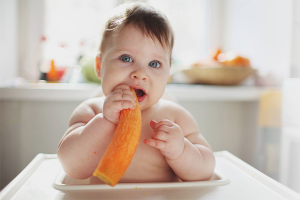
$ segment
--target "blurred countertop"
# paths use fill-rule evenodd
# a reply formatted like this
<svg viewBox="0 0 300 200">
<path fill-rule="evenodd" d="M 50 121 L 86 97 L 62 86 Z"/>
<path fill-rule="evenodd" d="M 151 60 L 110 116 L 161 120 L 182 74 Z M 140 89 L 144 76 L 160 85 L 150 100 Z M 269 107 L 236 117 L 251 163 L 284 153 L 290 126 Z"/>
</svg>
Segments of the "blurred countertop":
<svg viewBox="0 0 300 200">
<path fill-rule="evenodd" d="M 0 87 L 0 100 L 19 100 L 42 101 L 82 101 L 94 96 L 101 91 L 101 87 L 99 84 L 87 83 L 78 83 L 74 84 L 64 83 L 28 83 L 23 85 L 11 87 Z M 257 101 L 263 92 L 271 87 L 243 86 L 245 85 L 231 86 L 218 86 L 194 84 L 168 84 L 166 90 L 167 93 L 180 101 Z"/>
</svg>

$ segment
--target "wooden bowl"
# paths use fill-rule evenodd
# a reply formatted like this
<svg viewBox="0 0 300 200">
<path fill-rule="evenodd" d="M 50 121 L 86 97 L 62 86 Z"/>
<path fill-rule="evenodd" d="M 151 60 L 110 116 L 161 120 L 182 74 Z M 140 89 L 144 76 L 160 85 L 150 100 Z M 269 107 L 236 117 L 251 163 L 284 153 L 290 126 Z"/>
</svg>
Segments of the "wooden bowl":
<svg viewBox="0 0 300 200">
<path fill-rule="evenodd" d="M 250 67 L 227 67 L 219 66 L 217 67 L 196 67 L 189 69 L 184 70 L 182 71 L 188 78 L 191 82 L 192 83 L 196 83 L 214 85 L 234 85 L 238 84 L 244 80 L 248 77 L 256 72 L 256 70 L 255 70 Z"/>
</svg>

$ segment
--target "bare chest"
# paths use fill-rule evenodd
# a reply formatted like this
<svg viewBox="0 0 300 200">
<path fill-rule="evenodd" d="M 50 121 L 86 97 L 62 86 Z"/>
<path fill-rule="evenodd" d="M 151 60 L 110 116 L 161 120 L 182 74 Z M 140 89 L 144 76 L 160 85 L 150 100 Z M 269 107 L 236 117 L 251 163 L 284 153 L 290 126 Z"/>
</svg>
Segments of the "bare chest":
<svg viewBox="0 0 300 200">
<path fill-rule="evenodd" d="M 155 116 L 151 115 L 153 116 L 149 117 L 143 119 L 141 137 L 138 147 L 136 151 L 133 159 L 124 176 L 120 182 L 173 182 L 179 180 L 176 175 L 170 167 L 166 161 L 164 156 L 159 152 L 161 151 L 157 149 L 144 144 L 144 140 L 152 137 L 153 131 L 150 126 L 150 122 L 152 118 L 158 121 L 162 119 L 168 117 L 164 115 L 159 116 Z"/>
</svg>

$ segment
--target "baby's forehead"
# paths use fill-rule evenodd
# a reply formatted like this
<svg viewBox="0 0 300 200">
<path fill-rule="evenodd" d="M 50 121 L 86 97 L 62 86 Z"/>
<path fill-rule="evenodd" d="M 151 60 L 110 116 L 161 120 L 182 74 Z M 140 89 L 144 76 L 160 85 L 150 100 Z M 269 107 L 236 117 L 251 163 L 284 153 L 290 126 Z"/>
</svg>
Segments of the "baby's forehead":
<svg viewBox="0 0 300 200">
<path fill-rule="evenodd" d="M 144 31 L 132 25 L 127 25 L 127 26 L 123 28 L 119 31 L 112 35 L 111 39 L 112 43 L 114 46 L 118 46 L 120 48 L 125 48 L 129 46 L 141 45 L 139 44 L 142 42 L 146 42 L 145 46 L 146 45 L 151 45 L 151 46 L 156 48 L 161 51 L 163 51 L 160 53 L 170 53 L 170 46 L 164 42 L 160 42 L 158 38 L 153 35 L 151 35 Z"/>
</svg>

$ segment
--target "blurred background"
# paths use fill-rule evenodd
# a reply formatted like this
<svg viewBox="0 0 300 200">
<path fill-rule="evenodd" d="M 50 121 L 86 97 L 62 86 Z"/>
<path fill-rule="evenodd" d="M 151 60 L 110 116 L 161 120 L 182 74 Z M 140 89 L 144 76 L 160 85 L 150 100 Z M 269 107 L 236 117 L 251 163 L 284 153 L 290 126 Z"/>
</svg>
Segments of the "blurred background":
<svg viewBox="0 0 300 200">
<path fill-rule="evenodd" d="M 166 0 L 142 0 L 166 14 L 173 28 L 175 35 L 175 43 L 172 57 L 173 61 L 170 77 L 165 96 L 179 103 L 191 112 L 198 122 L 201 132 L 211 145 L 214 151 L 227 150 L 272 178 L 300 193 L 300 104 L 300 0 Z M 72 112 L 82 101 L 93 96 L 99 92 L 101 82 L 96 77 L 93 70 L 95 56 L 98 51 L 102 27 L 110 10 L 125 1 L 121 0 L 0 0 L 0 157 L 0 190 L 4 187 L 23 170 L 30 161 L 39 153 L 55 153 L 59 142 L 67 127 L 69 118 Z"/>
</svg>

